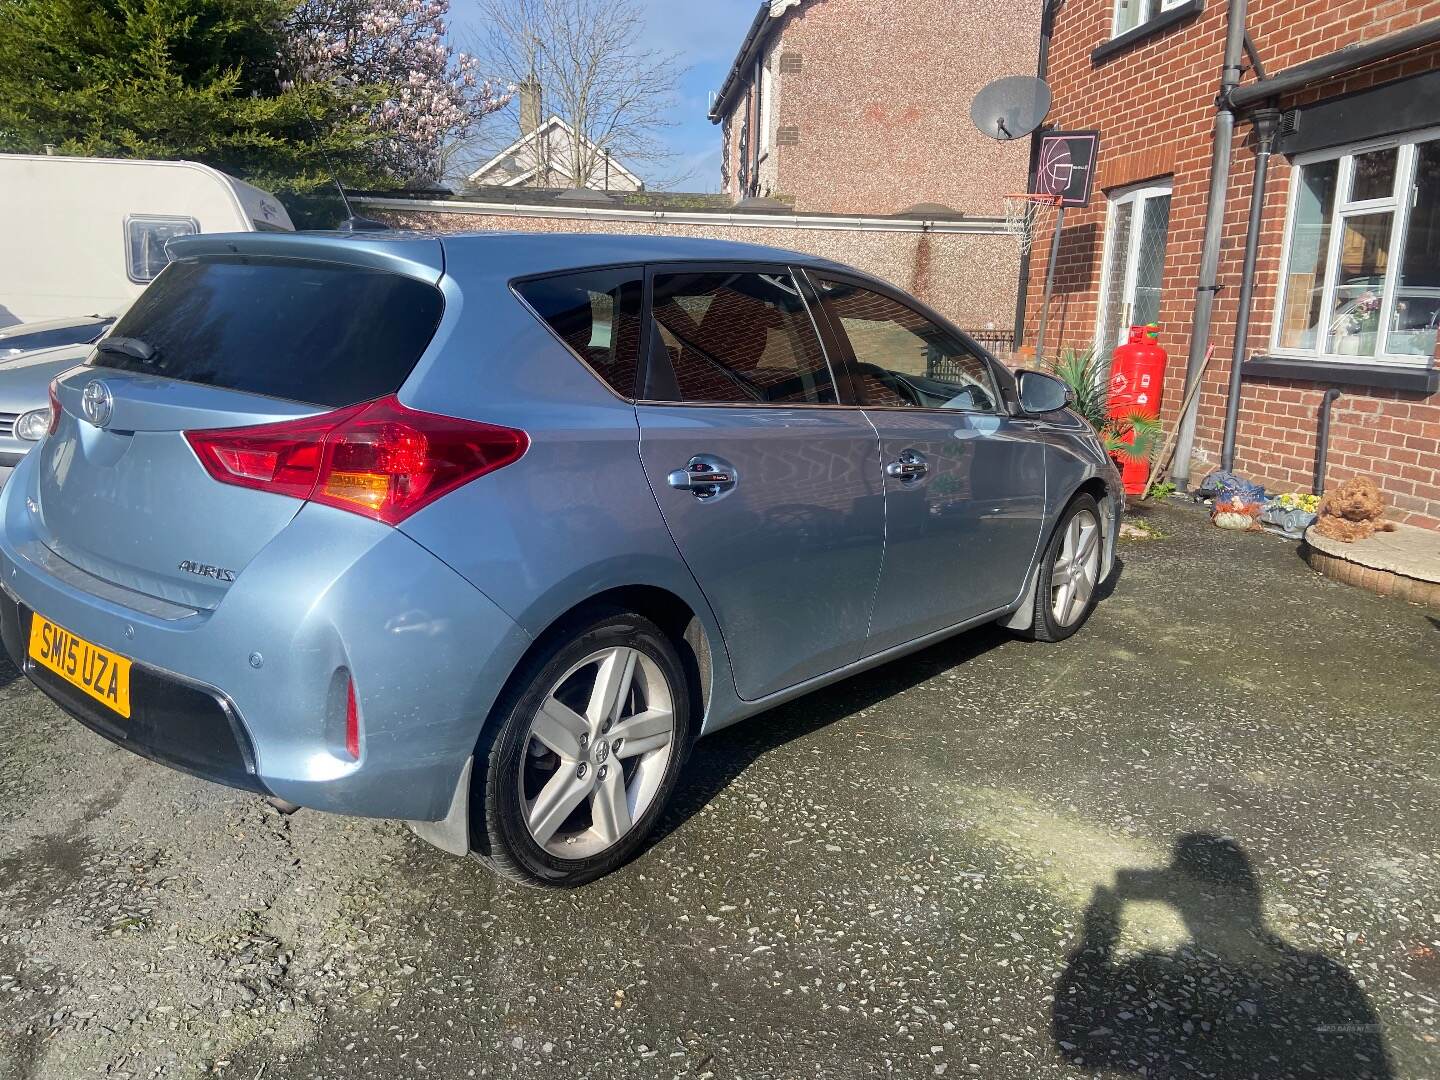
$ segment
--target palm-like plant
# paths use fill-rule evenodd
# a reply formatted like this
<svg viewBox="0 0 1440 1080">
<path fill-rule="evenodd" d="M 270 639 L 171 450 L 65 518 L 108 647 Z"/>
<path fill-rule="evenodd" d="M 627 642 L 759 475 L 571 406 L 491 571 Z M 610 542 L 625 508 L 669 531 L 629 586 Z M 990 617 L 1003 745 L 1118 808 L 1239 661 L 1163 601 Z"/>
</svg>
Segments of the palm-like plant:
<svg viewBox="0 0 1440 1080">
<path fill-rule="evenodd" d="M 1068 346 L 1049 362 L 1050 372 L 1070 387 L 1074 397 L 1073 408 L 1095 429 L 1106 452 L 1126 462 L 1148 462 L 1163 440 L 1163 429 L 1158 419 L 1136 410 L 1130 410 L 1118 417 L 1109 416 L 1110 382 L 1104 364 L 1092 349 L 1079 350 Z"/>
</svg>

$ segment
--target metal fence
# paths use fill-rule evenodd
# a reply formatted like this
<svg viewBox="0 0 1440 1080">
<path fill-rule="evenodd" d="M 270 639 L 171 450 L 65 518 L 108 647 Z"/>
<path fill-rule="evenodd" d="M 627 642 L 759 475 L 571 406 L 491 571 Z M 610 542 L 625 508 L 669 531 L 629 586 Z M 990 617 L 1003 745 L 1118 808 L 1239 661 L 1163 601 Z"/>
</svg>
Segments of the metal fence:
<svg viewBox="0 0 1440 1080">
<path fill-rule="evenodd" d="M 966 334 L 999 359 L 1006 360 L 1015 347 L 1012 331 L 996 329 L 966 330 Z M 954 359 L 931 349 L 926 358 L 926 374 L 930 378 L 946 381 L 961 382 L 971 381 L 963 377 L 963 367 Z"/>
<path fill-rule="evenodd" d="M 964 330 L 968 335 L 983 347 L 997 356 L 1002 357 L 1009 354 L 1014 348 L 1014 339 L 1013 330 L 994 328 L 974 330 Z"/>
</svg>

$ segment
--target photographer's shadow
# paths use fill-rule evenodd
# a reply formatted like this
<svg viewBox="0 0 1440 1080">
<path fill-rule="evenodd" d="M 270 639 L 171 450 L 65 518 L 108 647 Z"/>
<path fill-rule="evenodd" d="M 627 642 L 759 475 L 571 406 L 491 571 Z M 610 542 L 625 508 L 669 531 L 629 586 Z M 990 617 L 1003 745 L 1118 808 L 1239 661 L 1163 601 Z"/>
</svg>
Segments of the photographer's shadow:
<svg viewBox="0 0 1440 1080">
<path fill-rule="evenodd" d="M 1246 851 L 1231 839 L 1193 833 L 1178 839 L 1171 865 L 1166 869 L 1120 871 L 1114 889 L 1098 886 L 1085 915 L 1084 934 L 1056 988 L 1051 1031 L 1060 1055 L 1074 1065 L 1160 1078 L 1205 1076 L 1230 1080 L 1287 1077 L 1384 1080 L 1393 1076 L 1380 1025 L 1358 984 L 1341 965 L 1320 954 L 1296 950 L 1265 927 L 1259 890 Z M 1117 956 L 1121 906 L 1132 901 L 1162 901 L 1179 913 L 1191 940 L 1175 950 Z"/>
</svg>

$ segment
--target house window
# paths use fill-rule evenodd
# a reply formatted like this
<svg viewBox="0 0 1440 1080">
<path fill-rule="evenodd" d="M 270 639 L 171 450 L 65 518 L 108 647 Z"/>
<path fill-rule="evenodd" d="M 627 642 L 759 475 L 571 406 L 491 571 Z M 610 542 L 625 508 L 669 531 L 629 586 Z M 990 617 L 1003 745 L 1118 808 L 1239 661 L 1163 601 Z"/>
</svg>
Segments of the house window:
<svg viewBox="0 0 1440 1080">
<path fill-rule="evenodd" d="M 1181 5 L 1187 0 L 1115 0 L 1112 37 L 1117 37 L 1156 18 L 1163 13 Z"/>
<path fill-rule="evenodd" d="M 1096 341 L 1096 350 L 1105 355 L 1126 340 L 1128 327 L 1158 321 L 1170 211 L 1171 187 L 1168 182 L 1110 193 Z"/>
<path fill-rule="evenodd" d="M 1440 322 L 1440 128 L 1376 144 L 1332 150 L 1297 158 L 1292 176 L 1281 286 L 1272 344 L 1278 354 L 1366 363 L 1427 364 L 1435 354 L 1437 326 Z"/>
</svg>

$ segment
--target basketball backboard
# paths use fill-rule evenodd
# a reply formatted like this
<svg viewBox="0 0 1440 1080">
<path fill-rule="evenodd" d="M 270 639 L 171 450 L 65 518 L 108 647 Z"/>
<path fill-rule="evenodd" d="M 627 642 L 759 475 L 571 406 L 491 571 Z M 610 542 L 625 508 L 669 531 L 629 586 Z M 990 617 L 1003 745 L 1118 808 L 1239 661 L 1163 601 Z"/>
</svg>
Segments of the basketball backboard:
<svg viewBox="0 0 1440 1080">
<path fill-rule="evenodd" d="M 1032 193 L 1060 196 L 1062 207 L 1084 207 L 1090 200 L 1098 157 L 1099 131 L 1086 131 L 1049 131 L 1041 134 L 1035 175 L 1030 188 Z"/>
</svg>

